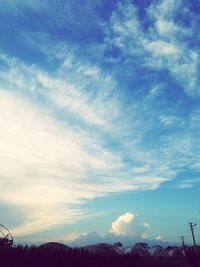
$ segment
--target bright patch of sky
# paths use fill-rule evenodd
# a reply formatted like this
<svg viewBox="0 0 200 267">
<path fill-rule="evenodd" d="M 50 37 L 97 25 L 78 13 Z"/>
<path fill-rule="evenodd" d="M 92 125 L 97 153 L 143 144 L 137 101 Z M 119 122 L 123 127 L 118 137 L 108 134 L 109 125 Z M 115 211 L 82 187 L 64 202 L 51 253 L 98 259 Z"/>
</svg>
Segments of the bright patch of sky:
<svg viewBox="0 0 200 267">
<path fill-rule="evenodd" d="M 47 239 L 80 240 L 84 238 L 94 242 L 102 235 L 109 240 L 114 237 L 150 239 L 174 241 L 187 230 L 189 220 L 199 220 L 200 212 L 198 205 L 200 176 L 200 118 L 199 31 L 200 21 L 199 17 L 200 5 L 198 1 L 171 0 L 139 1 L 61 0 L 55 1 L 23 0 L 5 0 L 0 3 L 1 24 L 0 29 L 0 105 L 1 109 L 0 124 L 0 193 L 1 209 L 0 223 L 5 223 L 17 239 L 39 241 Z M 170 221 L 174 217 L 175 228 L 172 224 L 165 225 L 168 217 Z M 178 227 L 180 234 L 173 229 Z"/>
</svg>

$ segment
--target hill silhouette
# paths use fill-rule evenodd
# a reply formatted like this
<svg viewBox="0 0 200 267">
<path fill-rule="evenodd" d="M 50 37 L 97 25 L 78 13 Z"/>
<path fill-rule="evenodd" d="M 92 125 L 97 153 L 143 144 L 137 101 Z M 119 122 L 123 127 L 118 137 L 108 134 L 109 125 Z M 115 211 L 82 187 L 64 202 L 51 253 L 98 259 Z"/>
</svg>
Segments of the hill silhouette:
<svg viewBox="0 0 200 267">
<path fill-rule="evenodd" d="M 110 267 L 183 267 L 198 267 L 197 256 L 198 251 L 198 258 L 200 255 L 200 250 L 197 246 L 197 250 L 193 247 L 185 247 L 184 249 L 181 247 L 169 247 L 165 248 L 156 246 L 154 247 L 148 247 L 148 245 L 144 243 L 135 244 L 130 251 L 125 253 L 124 247 L 116 247 L 116 244 L 113 245 L 104 243 L 96 244 L 84 247 L 71 248 L 63 244 L 54 242 L 50 242 L 39 246 L 22 246 L 22 245 L 7 247 L 0 246 L 0 266 L 3 267 L 42 267 L 46 266 L 51 267 Z"/>
</svg>

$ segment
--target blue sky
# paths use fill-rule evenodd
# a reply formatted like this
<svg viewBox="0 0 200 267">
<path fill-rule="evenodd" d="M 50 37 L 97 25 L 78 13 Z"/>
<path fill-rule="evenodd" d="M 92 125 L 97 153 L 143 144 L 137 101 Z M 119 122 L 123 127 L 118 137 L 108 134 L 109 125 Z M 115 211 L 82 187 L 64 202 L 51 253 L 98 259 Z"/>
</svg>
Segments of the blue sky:
<svg viewBox="0 0 200 267">
<path fill-rule="evenodd" d="M 186 242 L 191 242 L 188 221 L 199 222 L 200 156 L 199 136 L 200 132 L 200 113 L 199 62 L 200 52 L 199 47 L 200 5 L 198 1 L 170 0 L 145 1 L 63 0 L 54 1 L 46 0 L 6 0 L 0 2 L 0 104 L 1 108 L 0 157 L 1 171 L 0 188 L 0 222 L 9 227 L 17 240 L 28 242 L 39 242 L 49 240 L 61 240 L 65 242 L 88 242 L 122 240 L 153 240 L 174 242 L 178 241 L 180 235 L 186 235 Z"/>
</svg>

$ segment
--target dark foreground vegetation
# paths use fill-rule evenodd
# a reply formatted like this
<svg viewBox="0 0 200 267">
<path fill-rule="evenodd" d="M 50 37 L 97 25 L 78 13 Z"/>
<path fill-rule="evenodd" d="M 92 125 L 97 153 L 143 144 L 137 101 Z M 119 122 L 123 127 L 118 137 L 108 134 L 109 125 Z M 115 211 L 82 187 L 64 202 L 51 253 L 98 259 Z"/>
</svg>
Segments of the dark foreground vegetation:
<svg viewBox="0 0 200 267">
<path fill-rule="evenodd" d="M 119 255 L 91 254 L 88 252 L 81 249 L 71 249 L 67 251 L 61 249 L 59 250 L 46 249 L 39 247 L 17 246 L 19 247 L 0 248 L 0 267 L 7 267 L 49 267 L 53 266 L 58 267 L 113 267 L 111 266 L 120 267 L 189 267 L 198 266 L 195 261 L 196 256 L 192 251 L 183 259 L 174 258 L 170 258 L 166 259 L 162 258 L 142 257 L 138 255 Z"/>
</svg>

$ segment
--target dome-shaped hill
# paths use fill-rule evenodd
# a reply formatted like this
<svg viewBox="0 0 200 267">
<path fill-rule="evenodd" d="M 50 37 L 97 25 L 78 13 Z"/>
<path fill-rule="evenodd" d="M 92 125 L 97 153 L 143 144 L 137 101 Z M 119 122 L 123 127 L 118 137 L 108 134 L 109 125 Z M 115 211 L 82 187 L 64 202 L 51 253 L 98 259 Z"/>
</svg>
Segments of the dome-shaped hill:
<svg viewBox="0 0 200 267">
<path fill-rule="evenodd" d="M 46 249 L 59 250 L 70 250 L 71 248 L 61 243 L 55 242 L 50 242 L 43 244 L 38 247 Z"/>
<path fill-rule="evenodd" d="M 113 255 L 120 255 L 125 254 L 122 251 L 113 245 L 105 243 L 98 243 L 100 244 L 96 244 L 83 247 L 84 250 L 87 251 L 92 254 L 96 254 Z"/>
</svg>

